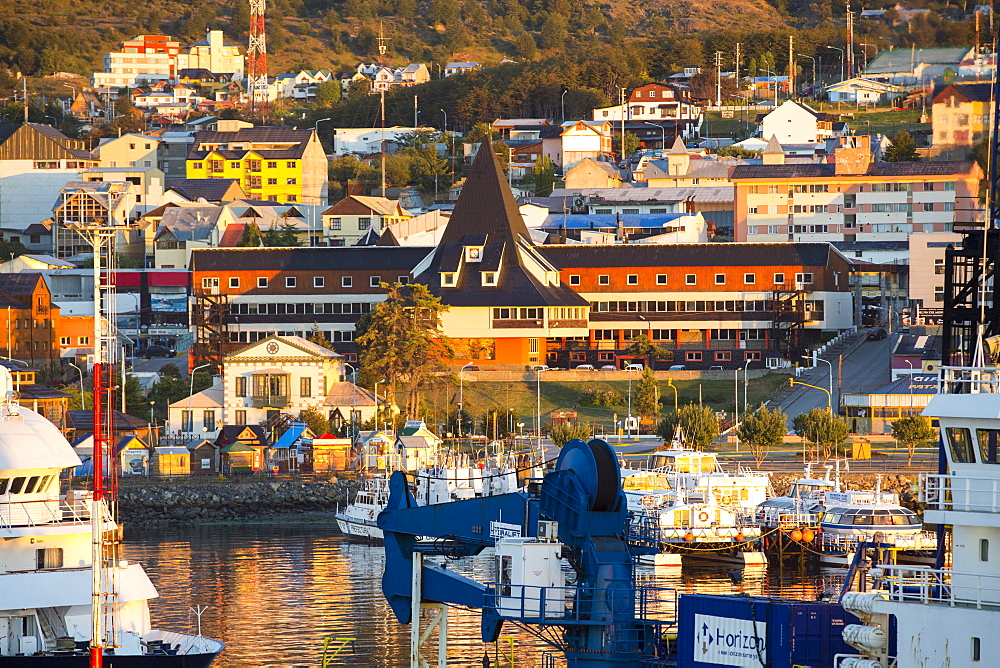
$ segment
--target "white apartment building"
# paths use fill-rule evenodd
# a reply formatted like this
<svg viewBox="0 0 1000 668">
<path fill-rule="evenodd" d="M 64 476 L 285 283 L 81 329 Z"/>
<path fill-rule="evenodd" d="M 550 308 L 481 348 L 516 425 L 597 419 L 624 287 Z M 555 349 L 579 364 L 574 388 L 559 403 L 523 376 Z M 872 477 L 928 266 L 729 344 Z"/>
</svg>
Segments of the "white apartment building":
<svg viewBox="0 0 1000 668">
<path fill-rule="evenodd" d="M 951 245 L 958 247 L 962 245 L 963 235 L 957 234 L 933 234 L 915 233 L 908 238 L 909 254 L 909 299 L 920 304 L 924 308 L 938 309 L 943 307 L 945 277 L 944 260 L 946 248 Z"/>
</svg>

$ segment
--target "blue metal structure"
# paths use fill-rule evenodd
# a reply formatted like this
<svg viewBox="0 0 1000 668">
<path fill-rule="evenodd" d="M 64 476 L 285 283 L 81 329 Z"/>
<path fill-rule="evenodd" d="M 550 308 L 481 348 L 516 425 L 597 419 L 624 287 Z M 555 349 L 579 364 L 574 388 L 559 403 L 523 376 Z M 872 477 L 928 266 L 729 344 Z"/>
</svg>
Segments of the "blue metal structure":
<svg viewBox="0 0 1000 668">
<path fill-rule="evenodd" d="M 422 565 L 422 600 L 482 608 L 482 641 L 496 642 L 504 621 L 562 628 L 561 648 L 571 668 L 592 668 L 615 666 L 661 665 L 665 652 L 660 641 L 665 621 L 649 618 L 659 612 L 654 600 L 658 590 L 635 588 L 632 562 L 624 537 L 629 518 L 616 455 L 606 442 L 596 439 L 587 443 L 577 438 L 563 446 L 554 471 L 546 475 L 537 494 L 517 493 L 417 507 L 403 473 L 392 474 L 388 506 L 377 518 L 385 538 L 386 568 L 383 577 L 383 593 L 401 623 L 410 622 L 414 552 L 455 556 L 473 555 L 495 543 L 490 531 L 491 522 L 520 523 L 524 536 L 535 535 L 539 518 L 557 521 L 563 556 L 577 573 L 576 583 L 566 587 L 540 587 L 480 584 L 433 563 Z M 547 601 L 559 602 L 554 610 L 546 606 Z M 418 536 L 437 540 L 417 542 Z"/>
</svg>

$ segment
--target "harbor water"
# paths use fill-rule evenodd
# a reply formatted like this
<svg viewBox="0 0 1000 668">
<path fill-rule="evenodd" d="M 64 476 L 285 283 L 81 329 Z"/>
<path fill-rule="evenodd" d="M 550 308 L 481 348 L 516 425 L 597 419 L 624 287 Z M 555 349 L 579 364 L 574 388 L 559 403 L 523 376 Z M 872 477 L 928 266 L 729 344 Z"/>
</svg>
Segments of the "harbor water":
<svg viewBox="0 0 1000 668">
<path fill-rule="evenodd" d="M 142 563 L 159 591 L 159 598 L 149 601 L 154 627 L 197 632 L 197 617 L 191 608 L 207 607 L 201 617 L 201 633 L 225 641 L 227 648 L 214 665 L 224 668 L 259 666 L 320 666 L 325 638 L 350 639 L 329 665 L 408 666 L 409 625 L 399 625 L 380 594 L 384 560 L 381 547 L 348 542 L 332 524 L 212 525 L 145 533 L 131 532 L 125 540 L 125 558 Z M 662 588 L 663 612 L 671 613 L 671 592 L 738 593 L 816 600 L 823 592 L 839 591 L 843 570 L 801 570 L 795 567 L 734 570 L 733 565 L 689 562 L 682 568 L 638 567 L 640 585 Z M 497 661 L 513 647 L 515 666 L 541 666 L 543 652 L 555 652 L 557 665 L 563 665 L 560 654 L 537 637 L 508 623 L 503 630 L 504 642 L 485 646 L 479 639 L 479 611 L 452 608 L 449 620 L 449 663 L 457 666 L 482 665 L 484 651 L 493 666 L 510 664 Z M 492 580 L 492 559 L 485 555 L 448 566 L 480 581 Z M 330 654 L 344 641 L 330 644 Z"/>
</svg>

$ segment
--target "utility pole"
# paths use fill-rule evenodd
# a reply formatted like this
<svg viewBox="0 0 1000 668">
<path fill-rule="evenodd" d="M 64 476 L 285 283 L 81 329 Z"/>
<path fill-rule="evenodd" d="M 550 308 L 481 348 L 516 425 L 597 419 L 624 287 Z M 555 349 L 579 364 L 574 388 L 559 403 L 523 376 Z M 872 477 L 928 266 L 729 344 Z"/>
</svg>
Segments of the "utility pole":
<svg viewBox="0 0 1000 668">
<path fill-rule="evenodd" d="M 721 106 L 721 59 L 722 51 L 716 51 L 715 56 L 715 65 L 717 73 L 717 84 L 716 107 Z"/>
<path fill-rule="evenodd" d="M 854 64 L 854 21 L 850 1 L 848 0 L 846 4 L 847 36 L 846 52 L 847 70 L 847 78 L 849 79 L 853 77 L 855 69 Z"/>
<path fill-rule="evenodd" d="M 741 47 L 741 43 L 736 43 L 735 62 L 735 69 L 734 76 L 737 90 L 741 89 L 740 88 L 740 67 Z"/>
<path fill-rule="evenodd" d="M 418 96 L 414 94 L 414 128 L 419 127 L 418 118 Z"/>
<path fill-rule="evenodd" d="M 29 118 L 29 107 L 26 84 L 27 76 L 22 75 L 22 82 L 23 90 L 22 94 L 24 110 L 24 122 L 28 124 Z"/>
<path fill-rule="evenodd" d="M 789 69 L 788 87 L 789 99 L 796 97 L 795 82 L 795 63 L 794 40 L 793 36 L 789 34 L 788 51 L 788 65 Z"/>
<path fill-rule="evenodd" d="M 380 105 L 381 127 L 380 147 L 381 159 L 381 171 L 380 196 L 384 198 L 386 193 L 386 185 L 385 181 L 386 165 L 385 130 L 385 90 L 383 86 L 380 92 Z M 378 40 L 379 60 L 379 65 L 383 67 L 384 61 L 384 55 L 386 50 L 384 37 L 382 31 L 382 26 L 380 21 L 380 28 Z"/>
<path fill-rule="evenodd" d="M 626 158 L 625 141 L 625 118 L 627 107 L 625 96 L 625 88 L 621 88 L 620 91 L 621 115 L 621 161 L 625 162 Z"/>
</svg>

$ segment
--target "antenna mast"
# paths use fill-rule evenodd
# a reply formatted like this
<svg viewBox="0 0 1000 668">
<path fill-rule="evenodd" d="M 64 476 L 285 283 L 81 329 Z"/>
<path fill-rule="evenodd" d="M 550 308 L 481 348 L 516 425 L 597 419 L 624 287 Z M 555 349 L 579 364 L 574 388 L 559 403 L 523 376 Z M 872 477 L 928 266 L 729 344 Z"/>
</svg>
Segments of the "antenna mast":
<svg viewBox="0 0 1000 668">
<path fill-rule="evenodd" d="M 247 79 L 252 111 L 258 113 L 262 119 L 266 116 L 268 101 L 268 91 L 266 53 L 266 33 L 264 16 L 266 7 L 266 0 L 249 0 L 250 8 L 250 29 L 247 56 L 247 66 L 248 74 Z"/>
<path fill-rule="evenodd" d="M 386 195 L 386 183 L 385 179 L 386 167 L 385 142 L 385 89 L 383 85 L 380 91 L 380 105 L 381 127 L 380 151 L 381 155 L 381 184 L 380 196 L 384 198 Z M 385 42 L 382 31 L 382 25 L 380 21 L 380 28 L 378 40 L 379 60 L 379 65 L 384 68 L 384 56 L 386 51 Z"/>
</svg>

